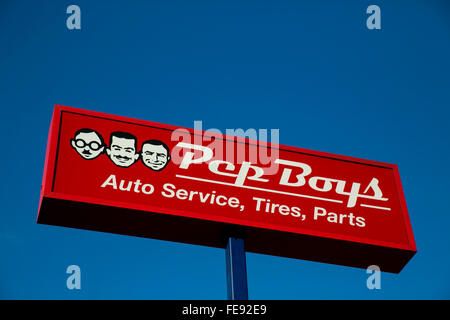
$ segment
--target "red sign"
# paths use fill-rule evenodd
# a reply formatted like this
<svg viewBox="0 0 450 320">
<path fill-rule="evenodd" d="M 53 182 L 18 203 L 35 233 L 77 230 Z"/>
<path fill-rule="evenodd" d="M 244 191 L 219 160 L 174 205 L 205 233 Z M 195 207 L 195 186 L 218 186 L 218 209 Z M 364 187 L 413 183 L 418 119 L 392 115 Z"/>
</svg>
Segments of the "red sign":
<svg viewBox="0 0 450 320">
<path fill-rule="evenodd" d="M 131 235 L 225 248 L 227 236 L 234 235 L 244 237 L 247 251 L 365 268 L 375 263 L 384 271 L 398 273 L 415 253 L 416 249 L 398 172 L 395 165 L 262 142 L 89 111 L 56 105 L 49 135 L 38 219 L 40 223 Z"/>
</svg>

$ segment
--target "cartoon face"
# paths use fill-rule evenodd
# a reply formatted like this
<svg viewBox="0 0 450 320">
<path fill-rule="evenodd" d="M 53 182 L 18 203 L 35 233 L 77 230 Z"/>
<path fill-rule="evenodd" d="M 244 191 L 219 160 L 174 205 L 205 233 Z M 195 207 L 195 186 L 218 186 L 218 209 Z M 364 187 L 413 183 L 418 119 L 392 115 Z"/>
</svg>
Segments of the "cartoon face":
<svg viewBox="0 0 450 320">
<path fill-rule="evenodd" d="M 78 153 L 82 157 L 87 160 L 91 160 L 94 159 L 104 152 L 105 148 L 103 140 L 101 136 L 95 131 L 91 129 L 81 129 L 76 132 L 74 137 L 71 141 L 71 145 Z"/>
<path fill-rule="evenodd" d="M 170 159 L 168 148 L 165 144 L 156 140 L 151 141 L 143 142 L 141 153 L 142 161 L 144 165 L 151 169 L 155 171 L 159 171 L 165 168 L 168 163 Z"/>
<path fill-rule="evenodd" d="M 136 148 L 137 140 L 134 136 L 128 133 L 122 132 L 112 132 L 110 139 L 110 146 L 106 150 L 107 154 L 113 163 L 120 167 L 128 167 L 135 163 L 139 157 L 139 153 L 136 152 Z"/>
</svg>

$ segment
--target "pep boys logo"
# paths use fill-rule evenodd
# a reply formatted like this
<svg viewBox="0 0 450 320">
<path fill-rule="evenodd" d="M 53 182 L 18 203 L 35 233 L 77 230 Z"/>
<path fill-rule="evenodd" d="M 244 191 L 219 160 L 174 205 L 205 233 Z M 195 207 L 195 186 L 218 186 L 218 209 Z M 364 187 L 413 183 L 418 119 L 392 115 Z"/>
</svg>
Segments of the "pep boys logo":
<svg viewBox="0 0 450 320">
<path fill-rule="evenodd" d="M 138 152 L 137 139 L 133 134 L 127 132 L 117 131 L 111 133 L 109 140 L 109 148 L 105 143 L 103 137 L 93 129 L 83 128 L 76 132 L 70 142 L 73 149 L 85 160 L 92 160 L 105 153 L 114 164 L 119 167 L 129 167 L 135 163 L 140 158 L 143 164 L 148 168 L 154 171 L 161 171 L 166 167 L 170 160 L 170 151 L 166 144 L 158 140 L 147 140 L 142 143 L 140 152 Z"/>
<path fill-rule="evenodd" d="M 189 151 L 184 154 L 179 165 L 179 169 L 189 169 L 192 164 L 208 163 L 208 167 L 209 171 L 217 175 L 230 177 L 234 177 L 234 182 L 230 184 L 188 176 L 180 175 L 176 177 L 214 183 L 231 185 L 238 187 L 283 194 L 331 202 L 344 203 L 340 200 L 312 196 L 305 194 L 284 192 L 270 189 L 246 186 L 245 183 L 247 180 L 265 183 L 270 181 L 270 175 L 265 175 L 265 168 L 257 166 L 244 160 L 238 169 L 234 163 L 218 159 L 213 159 L 213 150 L 208 147 L 183 142 L 179 142 L 176 147 L 192 150 L 201 151 L 201 157 L 196 157 L 194 152 Z M 295 188 L 308 187 L 316 191 L 326 193 L 335 191 L 336 194 L 348 196 L 347 207 L 352 209 L 356 205 L 358 198 L 386 201 L 390 199 L 383 197 L 383 193 L 379 185 L 379 181 L 375 176 L 360 194 L 361 184 L 357 182 L 352 182 L 350 191 L 346 191 L 347 181 L 343 180 L 317 176 L 312 176 L 312 167 L 305 163 L 280 159 L 274 159 L 274 163 L 282 167 L 281 177 L 278 181 L 279 185 Z M 390 211 L 390 208 L 363 204 L 360 206 Z"/>
<path fill-rule="evenodd" d="M 154 139 L 144 140 L 138 152 L 137 139 L 132 133 L 117 131 L 110 134 L 108 147 L 101 135 L 93 129 L 83 128 L 76 132 L 70 142 L 73 149 L 85 160 L 92 160 L 105 153 L 116 166 L 125 168 L 131 166 L 140 159 L 145 166 L 154 171 L 162 171 L 171 161 L 182 170 L 189 170 L 191 165 L 206 164 L 209 171 L 215 175 L 233 178 L 231 183 L 229 178 L 225 180 L 212 180 L 180 174 L 176 174 L 177 178 L 187 179 L 242 188 L 269 192 L 338 203 L 344 203 L 344 201 L 330 197 L 320 197 L 299 192 L 308 188 L 326 194 L 334 193 L 340 195 L 345 195 L 347 199 L 345 204 L 349 208 L 355 207 L 359 199 L 368 199 L 382 201 L 390 200 L 384 197 L 377 178 L 373 177 L 369 183 L 362 188 L 361 183 L 357 182 L 348 182 L 344 180 L 313 175 L 313 168 L 307 163 L 281 159 L 278 152 L 277 144 L 273 142 L 271 148 L 267 148 L 267 143 L 259 140 L 251 147 L 235 150 L 236 145 L 242 145 L 216 131 L 203 134 L 195 130 L 194 135 L 184 129 L 176 130 L 172 133 L 171 140 L 178 141 L 172 153 L 164 142 Z M 292 192 L 270 189 L 263 186 L 269 182 L 277 182 L 280 186 L 292 188 Z M 392 210 L 387 207 L 377 206 L 360 203 L 359 206 L 388 211 Z M 246 185 L 246 181 L 254 181 L 260 183 L 261 187 L 257 187 Z M 205 141 L 213 141 L 207 146 L 203 145 Z M 281 176 L 275 175 L 280 169 Z"/>
</svg>

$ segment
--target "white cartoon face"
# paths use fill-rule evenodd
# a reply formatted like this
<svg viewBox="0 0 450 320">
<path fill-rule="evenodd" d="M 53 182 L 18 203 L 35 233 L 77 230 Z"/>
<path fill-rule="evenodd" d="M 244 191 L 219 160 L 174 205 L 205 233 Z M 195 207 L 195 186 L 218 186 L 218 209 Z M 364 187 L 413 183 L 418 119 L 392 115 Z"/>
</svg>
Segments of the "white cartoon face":
<svg viewBox="0 0 450 320">
<path fill-rule="evenodd" d="M 109 148 L 105 149 L 107 154 L 113 163 L 120 167 L 128 167 L 135 163 L 139 157 L 139 153 L 137 153 L 136 146 L 137 141 L 135 137 L 129 133 L 121 132 L 115 132 L 111 134 L 111 135 Z"/>
<path fill-rule="evenodd" d="M 73 139 L 71 139 L 71 145 L 78 153 L 82 157 L 87 160 L 90 160 L 94 159 L 104 152 L 105 148 L 103 141 L 101 137 L 98 133 L 93 130 L 89 129 L 80 129 L 75 135 Z"/>
<path fill-rule="evenodd" d="M 167 164 L 170 159 L 167 148 L 161 144 L 154 144 L 147 142 L 142 145 L 141 155 L 143 164 L 154 171 L 159 171 L 163 169 Z"/>
</svg>

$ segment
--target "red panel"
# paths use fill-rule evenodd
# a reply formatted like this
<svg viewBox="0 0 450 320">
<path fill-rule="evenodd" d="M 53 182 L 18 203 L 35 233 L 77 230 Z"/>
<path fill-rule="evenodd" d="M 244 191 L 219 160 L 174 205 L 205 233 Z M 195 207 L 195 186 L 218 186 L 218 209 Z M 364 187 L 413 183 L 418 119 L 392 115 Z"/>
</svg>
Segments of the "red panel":
<svg viewBox="0 0 450 320">
<path fill-rule="evenodd" d="M 260 146 L 257 141 L 228 136 L 216 137 L 212 146 L 210 140 L 202 142 L 201 135 L 212 134 L 177 127 L 61 106 L 56 106 L 50 132 L 41 199 L 61 199 L 71 203 L 77 202 L 133 210 L 138 210 L 148 224 L 157 213 L 228 226 L 242 226 L 248 235 L 273 231 L 288 243 L 279 243 L 280 251 L 276 246 L 267 251 L 251 239 L 255 252 L 297 257 L 294 247 L 286 254 L 286 246 L 290 246 L 288 235 L 335 240 L 385 248 L 405 250 L 413 255 L 416 249 L 398 172 L 395 165 L 279 145 Z M 183 129 L 182 142 L 212 148 L 212 158 L 205 162 L 195 163 L 200 157 L 209 155 L 205 150 L 195 152 L 192 159 L 188 157 L 192 149 L 180 144 L 181 137 L 174 138 L 175 129 Z M 259 159 L 250 159 L 254 154 L 270 149 L 279 163 L 270 169 Z M 150 140 L 162 141 L 169 149 L 171 158 L 162 169 L 166 152 L 163 146 L 154 141 L 142 146 L 143 142 Z M 57 223 L 48 218 L 56 214 L 47 213 L 47 219 L 39 217 L 38 222 L 71 226 L 70 220 Z M 247 163 L 237 160 L 238 149 L 245 151 Z M 146 150 L 145 159 L 154 162 L 158 153 L 159 164 L 145 165 L 143 155 Z M 343 264 L 348 263 L 325 258 L 317 260 Z M 212 240 L 204 239 L 199 244 L 214 245 Z M 169 230 L 171 226 L 161 223 L 161 230 Z M 99 225 L 89 229 L 106 230 Z M 92 149 L 82 145 L 91 142 Z M 221 152 L 216 146 L 223 146 L 225 151 Z M 125 234 L 133 234 L 132 227 Z M 228 164 L 216 160 L 228 160 Z"/>
</svg>

